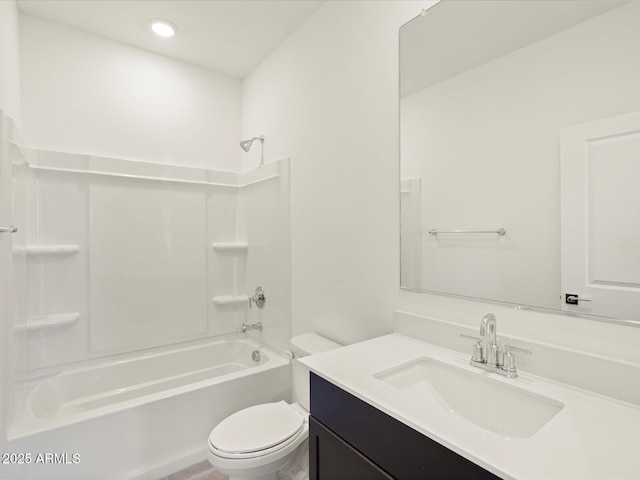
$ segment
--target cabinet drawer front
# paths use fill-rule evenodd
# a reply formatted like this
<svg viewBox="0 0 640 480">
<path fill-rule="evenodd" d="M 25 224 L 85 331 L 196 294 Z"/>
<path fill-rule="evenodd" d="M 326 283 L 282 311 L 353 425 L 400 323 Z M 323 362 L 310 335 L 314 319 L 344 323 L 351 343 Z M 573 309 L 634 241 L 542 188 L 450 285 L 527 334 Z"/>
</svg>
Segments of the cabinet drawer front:
<svg viewBox="0 0 640 480">
<path fill-rule="evenodd" d="M 363 401 L 316 375 L 311 372 L 311 415 L 353 447 L 395 478 L 403 480 L 428 478 L 457 480 L 462 479 L 494 479 L 499 478 L 470 461 Z"/>
<path fill-rule="evenodd" d="M 310 480 L 392 480 L 394 479 L 359 452 L 312 417 L 311 416 L 309 428 L 309 450 Z"/>
</svg>

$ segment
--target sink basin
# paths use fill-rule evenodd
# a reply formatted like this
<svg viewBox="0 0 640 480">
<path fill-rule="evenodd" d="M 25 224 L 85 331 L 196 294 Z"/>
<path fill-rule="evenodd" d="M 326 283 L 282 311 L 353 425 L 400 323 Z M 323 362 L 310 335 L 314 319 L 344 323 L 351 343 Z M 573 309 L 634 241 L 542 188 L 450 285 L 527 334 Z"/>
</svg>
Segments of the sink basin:
<svg viewBox="0 0 640 480">
<path fill-rule="evenodd" d="M 374 377 L 412 396 L 418 401 L 423 402 L 428 409 L 434 400 L 451 413 L 458 415 L 480 427 L 500 435 L 512 438 L 529 438 L 544 426 L 564 407 L 562 403 L 515 386 L 506 384 L 481 371 L 474 372 L 429 358 L 420 358 L 374 375 Z"/>
</svg>

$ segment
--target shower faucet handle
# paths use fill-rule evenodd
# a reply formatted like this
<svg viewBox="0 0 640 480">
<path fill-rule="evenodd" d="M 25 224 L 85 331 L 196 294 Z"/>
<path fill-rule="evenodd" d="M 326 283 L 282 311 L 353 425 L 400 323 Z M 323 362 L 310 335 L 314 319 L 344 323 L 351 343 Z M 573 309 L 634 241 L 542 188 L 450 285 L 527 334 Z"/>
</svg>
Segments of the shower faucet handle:
<svg viewBox="0 0 640 480">
<path fill-rule="evenodd" d="M 256 303 L 254 304 L 259 308 L 263 309 L 266 303 L 266 299 L 263 288 L 259 286 L 255 289 L 255 294 L 249 298 L 249 304 L 251 309 L 252 307 L 252 303 Z"/>
</svg>

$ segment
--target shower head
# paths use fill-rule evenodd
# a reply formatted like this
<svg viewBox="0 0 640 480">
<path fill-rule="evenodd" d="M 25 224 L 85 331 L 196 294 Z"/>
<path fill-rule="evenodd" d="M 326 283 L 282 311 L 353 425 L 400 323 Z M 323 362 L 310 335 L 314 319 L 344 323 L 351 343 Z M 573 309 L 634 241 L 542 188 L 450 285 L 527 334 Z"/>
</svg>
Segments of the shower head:
<svg viewBox="0 0 640 480">
<path fill-rule="evenodd" d="M 264 135 L 260 136 L 262 137 L 254 137 L 251 139 L 242 141 L 239 143 L 242 149 L 247 153 L 250 149 L 254 140 L 260 140 L 262 144 L 263 142 L 264 144 Z"/>
<path fill-rule="evenodd" d="M 261 168 L 264 164 L 264 142 L 265 138 L 263 134 L 262 136 L 258 137 L 254 137 L 250 139 L 239 142 L 240 146 L 245 152 L 249 152 L 252 145 L 253 141 L 260 140 L 261 144 L 261 156 L 260 163 L 258 168 Z"/>
</svg>

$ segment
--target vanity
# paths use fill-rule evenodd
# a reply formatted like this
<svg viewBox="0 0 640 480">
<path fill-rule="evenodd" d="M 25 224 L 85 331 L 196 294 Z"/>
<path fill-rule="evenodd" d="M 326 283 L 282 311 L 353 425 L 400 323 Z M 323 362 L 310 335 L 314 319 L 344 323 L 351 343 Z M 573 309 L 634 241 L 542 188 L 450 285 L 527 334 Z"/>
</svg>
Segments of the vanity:
<svg viewBox="0 0 640 480">
<path fill-rule="evenodd" d="M 455 479 L 640 479 L 640 359 L 638 352 L 640 317 L 640 223 L 629 221 L 630 212 L 640 212 L 637 191 L 640 119 L 639 10 L 638 2 L 506 1 L 440 1 L 400 28 L 400 304 L 394 319 L 394 333 L 300 360 L 311 369 L 310 479 L 450 478 Z M 496 333 L 496 317 L 510 335 L 499 339 Z M 498 316 L 482 311 L 486 300 Z"/>
<path fill-rule="evenodd" d="M 471 356 L 395 333 L 300 360 L 311 368 L 310 479 L 466 478 L 545 479 L 627 479 L 640 477 L 640 456 L 637 452 L 637 440 L 640 429 L 640 408 L 636 405 L 523 372 L 515 379 L 470 366 Z"/>
<path fill-rule="evenodd" d="M 419 432 L 319 376 L 311 373 L 312 413 L 310 420 L 310 470 L 312 479 L 330 478 L 335 479 L 342 478 L 346 479 L 441 478 L 457 479 L 461 478 L 490 479 L 498 477 Z"/>
<path fill-rule="evenodd" d="M 610 1 L 440 1 L 400 28 L 400 297 L 392 334 L 302 360 L 311 368 L 311 478 L 375 478 L 640 479 L 640 357 L 638 351 L 640 316 L 640 223 L 629 221 L 629 211 L 637 211 L 640 143 L 639 3 Z M 344 476 L 332 466 L 348 459 L 357 473 Z M 499 339 L 496 334 L 496 316 L 509 334 Z"/>
</svg>

